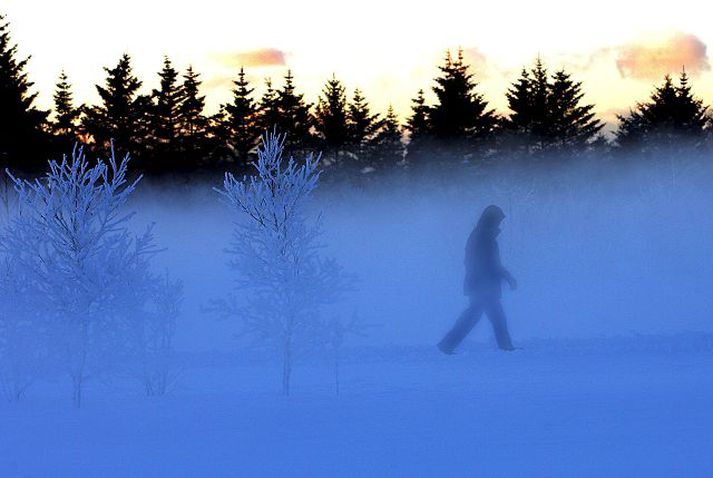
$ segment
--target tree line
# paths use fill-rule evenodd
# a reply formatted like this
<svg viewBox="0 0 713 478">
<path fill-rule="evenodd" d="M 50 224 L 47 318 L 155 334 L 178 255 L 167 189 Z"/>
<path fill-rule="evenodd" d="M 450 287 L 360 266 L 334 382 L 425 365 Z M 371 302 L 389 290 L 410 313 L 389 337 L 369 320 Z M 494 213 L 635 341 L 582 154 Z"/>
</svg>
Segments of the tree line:
<svg viewBox="0 0 713 478">
<path fill-rule="evenodd" d="M 36 93 L 26 71 L 28 58 L 19 58 L 7 21 L 0 15 L 0 166 L 32 174 L 49 158 L 68 151 L 77 141 L 98 154 L 111 146 L 135 157 L 135 168 L 149 175 L 188 174 L 203 171 L 223 171 L 228 164 L 236 171 L 247 171 L 254 159 L 261 134 L 268 129 L 286 134 L 285 151 L 297 154 L 312 150 L 322 151 L 327 171 L 345 176 L 404 169 L 445 168 L 460 163 L 480 165 L 521 158 L 534 162 L 569 159 L 591 154 L 633 153 L 647 155 L 668 151 L 710 150 L 713 139 L 713 119 L 706 105 L 693 94 L 685 69 L 675 79 L 667 75 L 646 101 L 634 105 L 627 114 L 620 115 L 613 140 L 602 134 L 603 122 L 594 116 L 594 105 L 585 103 L 583 86 L 565 69 L 550 71 L 539 58 L 523 70 L 506 92 L 508 111 L 501 115 L 489 106 L 460 51 L 454 56 L 448 51 L 432 87 L 435 101 L 429 105 L 424 89 L 417 92 L 407 119 L 402 125 L 391 106 L 384 115 L 375 112 L 360 89 L 349 92 L 335 75 L 325 83 L 316 104 L 309 103 L 296 88 L 293 73 L 288 69 L 279 86 L 266 79 L 264 91 L 258 98 L 242 67 L 233 82 L 232 97 L 213 115 L 206 114 L 201 75 L 190 66 L 180 73 L 167 56 L 158 74 L 159 86 L 147 94 L 141 92 L 143 81 L 133 73 L 130 55 L 124 54 L 114 67 L 105 67 L 106 79 L 96 87 L 100 100 L 97 105 L 77 105 L 69 77 L 61 71 L 54 93 L 52 112 L 36 107 Z"/>
</svg>

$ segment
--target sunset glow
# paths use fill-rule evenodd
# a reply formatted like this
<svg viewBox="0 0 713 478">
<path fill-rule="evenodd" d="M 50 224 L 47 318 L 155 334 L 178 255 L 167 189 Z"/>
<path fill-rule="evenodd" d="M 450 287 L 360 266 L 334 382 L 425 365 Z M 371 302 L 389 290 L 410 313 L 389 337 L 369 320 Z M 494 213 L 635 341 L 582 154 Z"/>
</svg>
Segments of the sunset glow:
<svg viewBox="0 0 713 478">
<path fill-rule="evenodd" d="M 583 10 L 561 0 L 522 3 L 515 8 L 507 2 L 467 2 L 444 0 L 428 10 L 408 2 L 367 1 L 349 4 L 312 0 L 297 2 L 278 1 L 268 4 L 206 0 L 200 2 L 68 0 L 64 2 L 6 0 L 2 9 L 12 25 L 13 36 L 23 55 L 33 55 L 28 69 L 44 107 L 49 107 L 54 84 L 61 69 L 66 69 L 80 102 L 96 102 L 94 85 L 104 80 L 102 67 L 113 65 L 124 51 L 132 54 L 135 70 L 147 89 L 154 87 L 163 55 L 169 55 L 180 69 L 190 64 L 202 74 L 210 112 L 228 98 L 232 79 L 242 64 L 260 92 L 264 78 L 271 77 L 278 86 L 287 68 L 293 69 L 298 87 L 314 102 L 325 80 L 335 73 L 351 89 L 360 87 L 377 110 L 383 111 L 391 102 L 401 117 L 408 116 L 410 100 L 421 87 L 428 91 L 445 50 L 463 47 L 490 105 L 505 112 L 504 92 L 522 67 L 540 55 L 551 69 L 568 68 L 584 85 L 588 101 L 596 104 L 598 114 L 607 121 L 647 96 L 653 85 L 666 73 L 685 67 L 693 79 L 694 91 L 708 102 L 713 101 L 713 76 L 706 48 L 713 40 L 709 14 L 700 13 L 700 2 L 684 0 L 665 15 L 656 14 L 648 2 L 601 1 Z"/>
</svg>

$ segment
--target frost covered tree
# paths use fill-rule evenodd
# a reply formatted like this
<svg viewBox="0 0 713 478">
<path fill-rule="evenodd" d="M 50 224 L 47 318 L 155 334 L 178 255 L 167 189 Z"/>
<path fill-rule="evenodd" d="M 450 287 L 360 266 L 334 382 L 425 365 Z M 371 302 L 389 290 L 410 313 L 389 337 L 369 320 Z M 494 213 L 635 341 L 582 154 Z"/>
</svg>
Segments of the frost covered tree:
<svg viewBox="0 0 713 478">
<path fill-rule="evenodd" d="M 269 341 L 280 351 L 282 358 L 282 392 L 289 395 L 291 374 L 296 347 L 309 343 L 318 332 L 320 308 L 336 300 L 345 287 L 347 278 L 334 260 L 324 258 L 319 252 L 321 231 L 319 218 L 310 219 L 307 209 L 308 202 L 320 179 L 319 158 L 309 154 L 303 162 L 283 158 L 283 136 L 273 133 L 264 136 L 262 144 L 258 149 L 257 175 L 238 178 L 226 172 L 223 187 L 217 190 L 237 215 L 229 252 L 233 258 L 229 266 L 236 272 L 238 288 L 249 290 L 249 299 L 243 305 L 234 297 L 214 305 L 226 315 L 237 314 L 243 321 L 245 332 Z"/>
<path fill-rule="evenodd" d="M 20 401 L 28 389 L 40 375 L 41 371 L 47 364 L 48 355 L 47 336 L 48 322 L 28 293 L 30 288 L 27 271 L 23 270 L 14 258 L 5 256 L 0 264 L 0 336 L 0 390 L 8 401 L 15 402 Z"/>
<path fill-rule="evenodd" d="M 335 394 L 339 395 L 341 391 L 341 380 L 342 358 L 344 345 L 349 336 L 365 336 L 365 332 L 367 327 L 361 320 L 358 314 L 354 312 L 349 320 L 346 320 L 341 316 L 337 314 L 331 314 L 321 323 L 320 330 L 324 335 L 320 343 L 327 348 L 331 356 L 333 365 L 334 377 Z"/>
<path fill-rule="evenodd" d="M 139 181 L 127 181 L 128 156 L 118 163 L 112 150 L 109 159 L 90 166 L 81 149 L 75 148 L 70 158 L 64 157 L 62 161 L 49 161 L 49 171 L 43 178 L 32 181 L 13 179 L 18 192 L 21 213 L 14 217 L 0 244 L 4 252 L 12 257 L 27 289 L 24 293 L 50 324 L 50 347 L 71 378 L 73 403 L 77 407 L 81 406 L 84 386 L 90 376 L 111 366 L 112 362 L 131 350 L 131 341 L 150 289 L 149 261 L 156 251 L 150 227 L 143 235 L 135 237 L 128 228 L 132 213 L 125 212 L 124 205 Z"/>
<path fill-rule="evenodd" d="M 151 306 L 142 327 L 142 347 L 140 352 L 142 357 L 142 377 L 147 396 L 161 396 L 165 394 L 178 377 L 180 370 L 176 367 L 174 353 L 173 341 L 176 330 L 176 322 L 181 312 L 181 306 L 183 299 L 183 281 L 172 279 L 167 272 L 164 277 L 155 282 L 155 286 L 152 291 Z"/>
<path fill-rule="evenodd" d="M 2 251 L 0 258 L 0 390 L 7 400 L 13 402 L 20 401 L 28 389 L 37 378 L 47 359 L 46 336 L 47 325 L 40 314 L 35 301 L 28 292 L 29 288 L 29 278 L 27 272 L 20 267 L 16 255 L 9 251 Z M 3 180 L 0 192 L 2 199 L 2 211 L 0 224 L 5 229 L 14 215 L 20 213 L 14 192 L 11 188 L 9 180 Z"/>
</svg>

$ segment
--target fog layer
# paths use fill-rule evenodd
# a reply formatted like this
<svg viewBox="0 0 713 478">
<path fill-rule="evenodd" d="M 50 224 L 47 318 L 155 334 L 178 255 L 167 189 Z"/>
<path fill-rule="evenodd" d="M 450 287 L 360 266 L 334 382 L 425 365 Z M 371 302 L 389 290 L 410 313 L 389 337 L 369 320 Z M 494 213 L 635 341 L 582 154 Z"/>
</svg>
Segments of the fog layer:
<svg viewBox="0 0 713 478">
<path fill-rule="evenodd" d="M 434 177 L 415 173 L 407 177 L 366 178 L 358 185 L 323 184 L 313 202 L 314 211 L 323 211 L 325 251 L 358 277 L 357 285 L 333 311 L 346 316 L 356 313 L 369 327 L 367 335 L 356 340 L 365 345 L 423 345 L 437 342 L 467 303 L 462 293 L 464 245 L 482 209 L 489 204 L 501 205 L 507 216 L 499 239 L 503 262 L 519 281 L 519 290 L 505 292 L 503 300 L 515 343 L 534 338 L 585 337 L 711 331 L 713 253 L 709 245 L 713 221 L 710 211 L 712 167 L 699 163 L 661 159 L 617 163 L 596 161 L 540 169 L 513 167 Z M 224 296 L 232 287 L 232 277 L 226 265 L 233 217 L 208 183 L 167 187 L 144 183 L 130 205 L 138 211 L 137 224 L 155 221 L 157 237 L 167 248 L 157 262 L 185 281 L 184 313 L 178 328 L 177 347 L 185 350 L 232 349 L 240 344 L 234 335 L 239 329 L 238 321 L 220 320 L 202 310 L 210 299 Z M 490 328 L 480 326 L 469 340 L 492 341 Z"/>
</svg>

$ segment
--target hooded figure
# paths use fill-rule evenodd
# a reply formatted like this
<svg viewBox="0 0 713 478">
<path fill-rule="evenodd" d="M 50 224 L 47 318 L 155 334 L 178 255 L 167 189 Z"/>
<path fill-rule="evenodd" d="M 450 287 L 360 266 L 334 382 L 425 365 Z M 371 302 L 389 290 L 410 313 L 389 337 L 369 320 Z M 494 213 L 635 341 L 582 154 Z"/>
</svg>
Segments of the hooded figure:
<svg viewBox="0 0 713 478">
<path fill-rule="evenodd" d="M 484 210 L 476 226 L 468 238 L 465 253 L 465 269 L 464 294 L 470 298 L 470 305 L 461 315 L 457 322 L 437 346 L 444 353 L 451 354 L 479 320 L 484 311 L 487 315 L 493 327 L 499 348 L 503 350 L 513 350 L 505 315 L 500 302 L 501 294 L 501 284 L 504 279 L 514 291 L 517 282 L 501 263 L 497 238 L 500 232 L 500 225 L 506 214 L 497 206 L 491 205 Z"/>
</svg>

